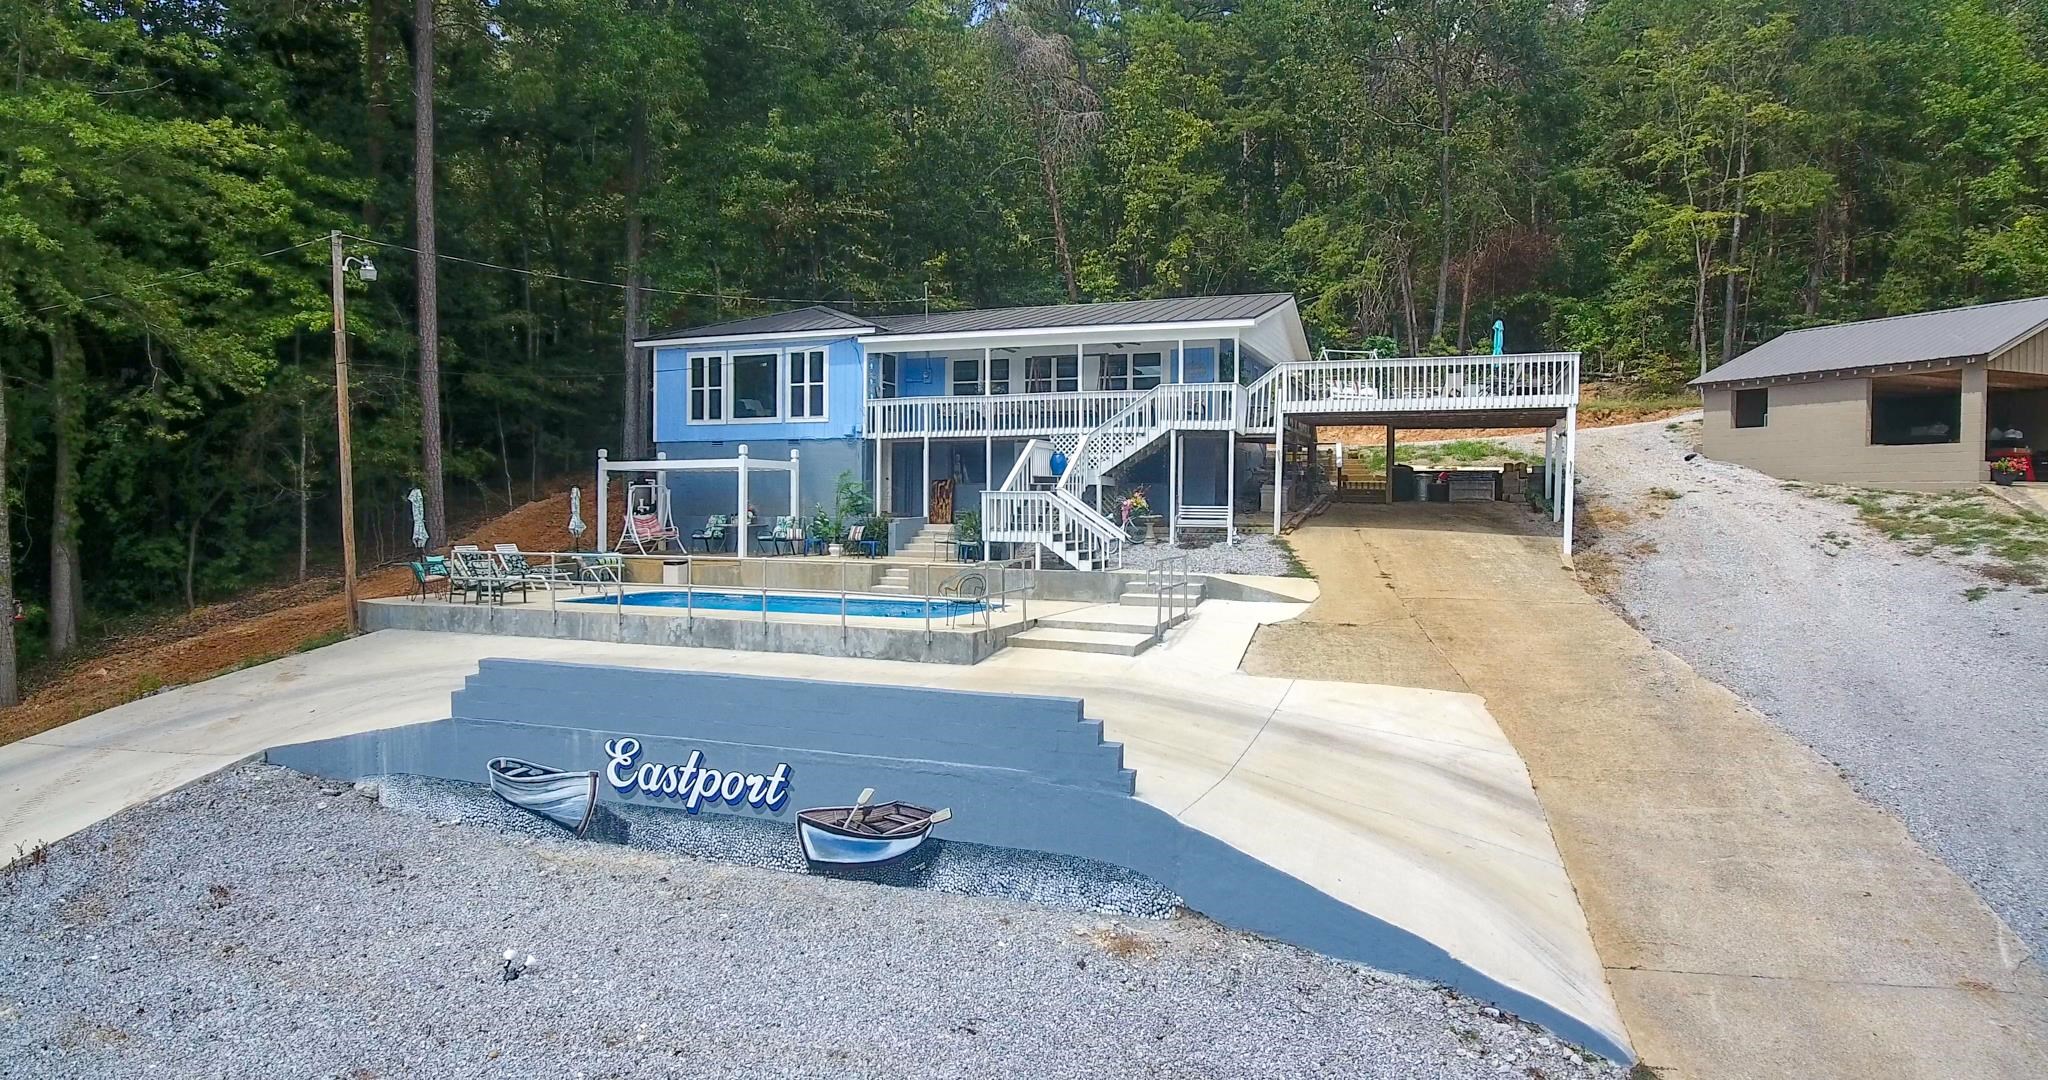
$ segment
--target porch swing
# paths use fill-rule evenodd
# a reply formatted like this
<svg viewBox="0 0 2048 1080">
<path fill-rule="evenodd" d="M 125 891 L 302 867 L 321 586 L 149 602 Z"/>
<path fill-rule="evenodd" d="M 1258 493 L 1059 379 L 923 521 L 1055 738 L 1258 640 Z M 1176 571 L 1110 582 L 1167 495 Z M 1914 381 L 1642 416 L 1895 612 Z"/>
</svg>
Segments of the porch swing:
<svg viewBox="0 0 2048 1080">
<path fill-rule="evenodd" d="M 655 553 L 663 551 L 678 539 L 679 533 L 673 523 L 670 493 L 667 484 L 659 479 L 632 483 L 628 486 L 626 512 L 615 550 L 622 550 L 629 544 L 637 548 L 641 554 L 648 554 L 651 544 Z"/>
</svg>

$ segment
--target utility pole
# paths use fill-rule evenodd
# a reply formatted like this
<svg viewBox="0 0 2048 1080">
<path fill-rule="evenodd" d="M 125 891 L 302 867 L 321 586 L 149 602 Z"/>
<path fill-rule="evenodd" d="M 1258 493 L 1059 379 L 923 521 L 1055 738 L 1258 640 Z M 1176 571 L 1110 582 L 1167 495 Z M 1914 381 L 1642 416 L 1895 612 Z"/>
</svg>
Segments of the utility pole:
<svg viewBox="0 0 2048 1080">
<path fill-rule="evenodd" d="M 356 606 L 356 558 L 349 387 L 344 296 L 344 276 L 346 267 L 340 230 L 330 231 L 331 265 L 331 294 L 340 475 L 341 519 L 344 572 L 345 632 L 352 636 L 358 629 Z M 367 259 L 363 260 L 366 279 L 374 280 L 374 266 Z"/>
</svg>

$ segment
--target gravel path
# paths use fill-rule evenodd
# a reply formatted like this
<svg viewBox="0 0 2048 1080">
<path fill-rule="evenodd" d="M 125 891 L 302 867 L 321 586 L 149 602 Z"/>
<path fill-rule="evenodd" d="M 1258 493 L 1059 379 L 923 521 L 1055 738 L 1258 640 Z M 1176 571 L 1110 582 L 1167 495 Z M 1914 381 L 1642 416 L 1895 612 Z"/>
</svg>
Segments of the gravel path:
<svg viewBox="0 0 2048 1080">
<path fill-rule="evenodd" d="M 1581 477 L 1595 554 L 1614 561 L 1613 599 L 1646 634 L 1749 702 L 1840 767 L 1861 793 L 1899 816 L 1912 834 L 1970 883 L 2037 956 L 2048 952 L 2048 694 L 2048 598 L 2014 588 L 1971 602 L 1963 594 L 1987 581 L 1969 570 L 1915 554 L 1858 523 L 1853 508 L 1799 492 L 1745 468 L 1686 455 L 1685 433 L 1661 423 L 1580 432 Z"/>
<path fill-rule="evenodd" d="M 1270 533 L 1253 533 L 1240 530 L 1235 547 L 1219 542 L 1196 548 L 1172 546 L 1164 543 L 1126 545 L 1124 566 L 1128 569 L 1147 569 L 1156 567 L 1171 557 L 1185 555 L 1190 573 L 1203 573 L 1284 576 L 1289 573 L 1289 559 L 1274 543 Z"/>
<path fill-rule="evenodd" d="M 1622 1070 L 1581 1057 L 1532 1028 L 1444 992 L 1222 929 L 1197 918 L 1118 922 L 1006 901 L 870 885 L 427 820 L 383 810 L 355 790 L 263 766 L 243 766 L 136 809 L 54 846 L 45 861 L 0 876 L 0 1059 L 9 1075 L 97 1078 L 145 1071 L 176 1077 L 1015 1077 L 1618 1078 Z M 497 959 L 506 947 L 540 958 L 532 973 L 505 983 Z"/>
</svg>

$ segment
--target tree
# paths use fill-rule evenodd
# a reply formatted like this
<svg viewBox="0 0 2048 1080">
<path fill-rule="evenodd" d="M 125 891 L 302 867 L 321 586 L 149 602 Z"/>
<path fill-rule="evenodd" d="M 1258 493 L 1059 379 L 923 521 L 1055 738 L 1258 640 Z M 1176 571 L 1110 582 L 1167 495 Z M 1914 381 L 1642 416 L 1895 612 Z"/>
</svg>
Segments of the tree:
<svg viewBox="0 0 2048 1080">
<path fill-rule="evenodd" d="M 1062 178 L 1065 169 L 1089 150 L 1103 125 L 1099 94 L 1088 81 L 1076 55 L 1072 38 L 1057 29 L 1045 29 L 1036 23 L 1052 23 L 1055 5 L 1012 2 L 996 4 L 986 24 L 998 43 L 1004 66 L 995 83 L 1021 112 L 1034 152 L 1037 168 L 1053 231 L 1055 258 L 1070 303 L 1081 300 L 1073 249 L 1063 201 Z"/>
<path fill-rule="evenodd" d="M 434 127 L 436 0 L 416 0 L 413 39 L 414 111 L 415 238 L 418 249 L 416 290 L 417 302 L 419 413 L 421 442 L 420 476 L 430 548 L 439 546 L 447 541 L 442 434 L 438 267 L 434 180 L 436 164 Z"/>
</svg>

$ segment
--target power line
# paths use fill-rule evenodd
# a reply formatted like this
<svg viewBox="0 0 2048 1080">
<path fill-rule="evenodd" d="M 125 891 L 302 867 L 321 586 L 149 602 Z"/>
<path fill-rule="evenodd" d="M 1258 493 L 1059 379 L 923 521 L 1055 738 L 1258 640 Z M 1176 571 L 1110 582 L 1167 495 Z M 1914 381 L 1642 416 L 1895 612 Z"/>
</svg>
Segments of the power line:
<svg viewBox="0 0 2048 1080">
<path fill-rule="evenodd" d="M 168 275 L 145 282 L 127 290 L 105 292 L 80 299 L 74 303 L 90 303 L 156 287 L 176 281 L 286 253 L 327 241 L 326 235 L 281 248 L 224 262 L 216 262 L 199 269 Z M 58 303 L 35 309 L 36 313 L 71 306 L 71 303 Z"/>
<path fill-rule="evenodd" d="M 657 288 L 558 274 L 438 253 L 434 256 L 442 260 L 479 266 L 522 275 L 619 289 L 686 297 L 731 301 L 801 304 L 929 304 L 929 296 L 922 296 L 899 299 L 849 300 L 842 298 L 809 298 L 765 296 Z M 345 237 L 364 243 L 422 254 L 420 249 L 406 244 L 381 241 L 345 233 Z"/>
</svg>

